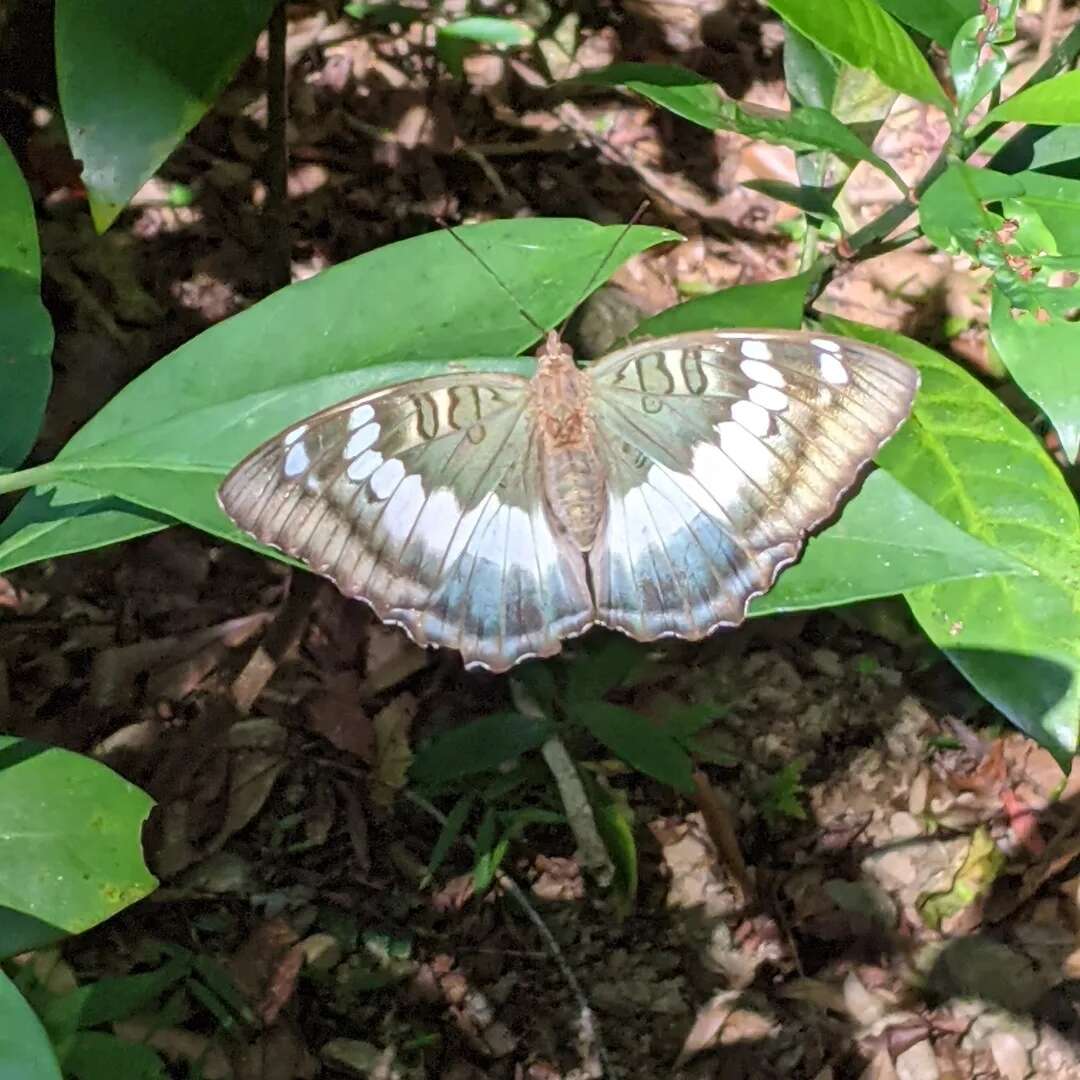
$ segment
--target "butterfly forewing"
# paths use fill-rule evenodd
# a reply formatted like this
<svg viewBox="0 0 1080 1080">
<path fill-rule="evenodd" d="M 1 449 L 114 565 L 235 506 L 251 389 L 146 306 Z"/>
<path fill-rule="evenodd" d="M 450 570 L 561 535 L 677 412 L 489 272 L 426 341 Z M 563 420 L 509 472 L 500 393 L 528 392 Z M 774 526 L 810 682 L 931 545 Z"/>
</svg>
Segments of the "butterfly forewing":
<svg viewBox="0 0 1080 1080">
<path fill-rule="evenodd" d="M 913 368 L 882 350 L 828 335 L 726 331 L 680 335 L 614 352 L 592 368 L 595 418 L 608 462 L 606 521 L 590 556 L 598 621 L 644 640 L 672 634 L 694 639 L 743 619 L 749 599 L 768 590 L 782 568 L 796 559 L 809 531 L 829 516 L 864 466 L 907 417 L 919 379 Z"/>
<path fill-rule="evenodd" d="M 593 617 L 582 554 L 552 527 L 544 510 L 533 426 L 527 407 L 527 380 L 510 375 L 486 374 L 423 379 L 353 399 L 316 415 L 265 444 L 230 473 L 219 495 L 223 507 L 239 526 L 261 542 L 290 554 L 335 582 L 344 594 L 367 601 L 382 619 L 405 627 L 416 642 L 457 648 L 467 661 L 500 671 L 528 655 L 548 655 L 558 650 L 561 638 L 584 629 Z"/>
</svg>

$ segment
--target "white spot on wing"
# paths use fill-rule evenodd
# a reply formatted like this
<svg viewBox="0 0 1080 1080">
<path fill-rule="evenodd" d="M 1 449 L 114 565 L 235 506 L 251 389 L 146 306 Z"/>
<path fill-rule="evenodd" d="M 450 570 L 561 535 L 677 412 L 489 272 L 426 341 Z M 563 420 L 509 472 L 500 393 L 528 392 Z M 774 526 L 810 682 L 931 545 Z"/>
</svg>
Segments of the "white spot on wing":
<svg viewBox="0 0 1080 1080">
<path fill-rule="evenodd" d="M 389 497 L 404 477 L 406 471 L 404 466 L 398 458 L 391 458 L 382 463 L 371 476 L 370 483 L 372 492 L 377 499 L 384 499 Z"/>
<path fill-rule="evenodd" d="M 396 543 L 402 543 L 413 528 L 424 505 L 425 495 L 421 478 L 414 474 L 405 478 L 397 488 L 394 496 L 387 505 L 382 517 L 382 523 Z M 375 476 L 372 481 L 374 488 Z"/>
<path fill-rule="evenodd" d="M 292 445 L 285 459 L 283 470 L 287 477 L 296 477 L 308 469 L 310 462 L 305 448 L 302 443 L 298 442 Z"/>
<path fill-rule="evenodd" d="M 740 491 L 746 482 L 746 478 L 726 455 L 713 442 L 701 441 L 693 447 L 691 470 L 692 476 L 709 494 L 722 509 L 721 519 L 730 517 L 729 508 L 737 503 Z M 696 487 L 684 484 L 685 489 L 698 504 L 709 512 L 710 508 L 702 499 Z"/>
<path fill-rule="evenodd" d="M 720 438 L 720 448 L 738 468 L 756 483 L 763 486 L 768 485 L 772 478 L 773 458 L 767 447 L 738 423 L 728 421 L 716 425 Z"/>
<path fill-rule="evenodd" d="M 826 352 L 821 352 L 818 357 L 819 364 L 822 376 L 827 382 L 833 385 L 843 385 L 849 382 L 848 373 L 842 362 L 833 354 Z"/>
<path fill-rule="evenodd" d="M 626 518 L 626 536 L 629 549 L 635 556 L 640 557 L 650 546 L 655 534 L 653 522 L 643 496 L 641 486 L 630 489 L 625 494 L 623 500 Z"/>
<path fill-rule="evenodd" d="M 740 348 L 742 355 L 748 359 L 760 361 L 768 361 L 772 359 L 772 355 L 770 347 L 764 340 L 749 338 L 742 341 Z"/>
<path fill-rule="evenodd" d="M 731 409 L 731 415 L 736 422 L 753 435 L 760 438 L 768 435 L 771 425 L 771 419 L 769 413 L 761 406 L 751 401 L 739 400 L 734 403 Z"/>
<path fill-rule="evenodd" d="M 382 455 L 369 449 L 362 454 L 347 467 L 347 474 L 350 480 L 356 483 L 360 483 L 370 475 L 383 461 Z"/>
<path fill-rule="evenodd" d="M 508 516 L 506 539 L 506 564 L 536 571 L 536 557 L 533 545 L 532 532 L 528 515 L 523 509 L 516 507 L 506 507 L 504 511 Z"/>
<path fill-rule="evenodd" d="M 374 411 L 369 404 L 364 403 L 355 407 L 351 412 L 347 425 L 349 430 L 352 431 L 362 427 L 370 421 L 374 415 Z"/>
<path fill-rule="evenodd" d="M 358 429 L 352 434 L 346 446 L 345 456 L 350 459 L 355 458 L 374 444 L 380 432 L 380 425 L 372 423 Z M 360 406 L 364 408 L 368 406 Z"/>
<path fill-rule="evenodd" d="M 497 508 L 500 504 L 494 493 L 488 493 L 474 508 L 459 516 L 459 524 L 448 546 L 444 566 L 447 570 L 453 566 L 469 544 L 475 550 L 477 542 L 477 537 L 473 535 L 475 529 L 479 534 L 478 525 L 481 518 L 493 502 Z"/>
<path fill-rule="evenodd" d="M 841 346 L 836 342 L 830 339 L 824 338 L 813 338 L 810 343 L 817 348 L 826 352 L 835 354 L 841 352 Z"/>
<path fill-rule="evenodd" d="M 757 359 L 744 359 L 740 364 L 740 368 L 745 376 L 755 382 L 776 388 L 782 388 L 786 385 L 782 372 L 772 365 Z"/>
<path fill-rule="evenodd" d="M 787 395 L 774 387 L 755 382 L 748 390 L 748 396 L 751 401 L 764 408 L 774 412 L 784 411 L 790 403 Z"/>
<path fill-rule="evenodd" d="M 291 431 L 285 436 L 284 443 L 285 447 L 291 447 L 301 438 L 305 435 L 309 426 L 305 423 L 298 426 Z"/>
</svg>

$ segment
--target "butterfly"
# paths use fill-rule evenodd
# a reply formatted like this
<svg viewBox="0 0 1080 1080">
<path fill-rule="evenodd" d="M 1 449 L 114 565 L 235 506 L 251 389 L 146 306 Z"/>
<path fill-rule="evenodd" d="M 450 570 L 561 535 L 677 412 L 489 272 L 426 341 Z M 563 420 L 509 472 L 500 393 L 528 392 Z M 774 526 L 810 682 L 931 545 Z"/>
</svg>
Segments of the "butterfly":
<svg viewBox="0 0 1080 1080">
<path fill-rule="evenodd" d="M 808 533 L 831 515 L 866 465 L 909 415 L 920 378 L 914 368 L 890 353 L 861 342 L 813 332 L 724 330 L 686 333 L 628 345 L 580 370 L 556 332 L 548 335 L 532 378 L 495 373 L 437 375 L 376 390 L 327 408 L 272 438 L 233 469 L 219 489 L 219 504 L 243 531 L 332 580 L 345 595 L 365 601 L 384 622 L 401 626 L 417 644 L 456 648 L 468 666 L 503 672 L 524 659 L 556 655 L 565 640 L 602 625 L 643 641 L 672 636 L 694 640 L 744 620 L 750 600 L 770 590 L 782 569 L 797 560 Z"/>
</svg>

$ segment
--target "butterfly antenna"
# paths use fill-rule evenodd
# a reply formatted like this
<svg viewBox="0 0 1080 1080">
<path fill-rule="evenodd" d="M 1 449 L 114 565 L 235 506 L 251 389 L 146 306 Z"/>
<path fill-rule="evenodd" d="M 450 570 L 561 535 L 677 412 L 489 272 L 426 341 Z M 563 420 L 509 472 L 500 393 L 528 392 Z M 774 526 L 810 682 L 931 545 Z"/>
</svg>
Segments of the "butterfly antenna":
<svg viewBox="0 0 1080 1080">
<path fill-rule="evenodd" d="M 510 299 L 520 315 L 542 336 L 548 334 L 548 328 L 542 326 L 525 308 L 509 288 L 474 248 L 461 237 L 454 227 L 444 222 L 440 221 L 456 242 L 472 256 Z"/>
<path fill-rule="evenodd" d="M 611 248 L 607 251 L 587 283 L 578 301 L 574 306 L 574 311 L 587 298 L 598 281 L 605 268 L 627 234 L 639 221 L 651 203 L 646 199 L 641 202 L 629 221 L 619 233 Z M 560 339 L 573 315 L 573 311 L 564 320 L 558 331 Z"/>
</svg>

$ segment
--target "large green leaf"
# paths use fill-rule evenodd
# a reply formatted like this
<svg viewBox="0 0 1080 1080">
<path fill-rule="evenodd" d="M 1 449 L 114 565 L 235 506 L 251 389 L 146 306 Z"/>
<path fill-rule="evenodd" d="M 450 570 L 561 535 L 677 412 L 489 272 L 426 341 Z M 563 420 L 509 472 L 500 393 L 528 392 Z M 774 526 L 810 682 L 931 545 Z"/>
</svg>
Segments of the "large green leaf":
<svg viewBox="0 0 1080 1080">
<path fill-rule="evenodd" d="M 1080 324 L 1056 318 L 1043 322 L 1028 312 L 1012 314 L 1007 300 L 996 289 L 993 296 L 990 332 L 995 349 L 1019 386 L 1045 413 L 1055 427 L 1068 461 L 1075 463 L 1080 452 L 1080 365 L 1076 362 L 1080 351 Z"/>
<path fill-rule="evenodd" d="M 995 123 L 1013 121 L 1051 125 L 1080 125 L 1080 71 L 1074 70 L 1028 87 L 996 106 L 986 117 L 984 123 Z"/>
<path fill-rule="evenodd" d="M 979 250 L 1002 224 L 1002 217 L 987 210 L 984 203 L 1023 196 L 1025 189 L 1020 178 L 962 164 L 953 164 L 922 195 L 919 205 L 920 223 L 926 236 L 938 247 L 946 251 L 963 252 L 977 257 Z"/>
<path fill-rule="evenodd" d="M 0 864 L 5 868 L 0 880 L 0 905 L 73 934 L 86 930 L 147 895 L 157 884 L 143 862 L 140 834 L 152 804 L 146 794 L 91 758 L 19 739 L 0 735 Z"/>
<path fill-rule="evenodd" d="M 0 570 L 160 529 L 161 517 L 116 500 L 117 494 L 158 512 L 219 532 L 226 527 L 212 496 L 218 479 L 246 450 L 311 410 L 377 384 L 444 370 L 447 362 L 459 356 L 513 355 L 534 340 L 538 332 L 520 308 L 542 326 L 553 326 L 581 301 L 587 287 L 601 283 L 625 257 L 677 235 L 657 228 L 602 227 L 571 218 L 500 221 L 458 230 L 460 241 L 443 231 L 381 248 L 276 293 L 253 308 L 211 328 L 162 360 L 119 394 L 75 435 L 58 457 L 52 479 L 68 478 L 63 484 L 27 495 L 0 529 Z M 87 486 L 66 481 L 81 476 Z"/>
<path fill-rule="evenodd" d="M 142 0 L 57 0 L 55 28 L 58 84 L 63 114 L 73 155 L 83 162 L 83 175 L 95 224 L 102 232 L 213 103 L 265 25 L 277 0 L 188 0 L 184 3 L 147 3 Z"/>
<path fill-rule="evenodd" d="M 816 150 L 832 152 L 847 160 L 868 162 L 887 174 L 902 191 L 907 187 L 891 166 L 875 154 L 857 135 L 825 109 L 811 106 L 798 107 L 788 112 L 724 98 L 714 83 L 693 72 L 675 65 L 620 63 L 580 77 L 575 82 L 605 85 L 622 85 L 692 122 L 713 130 L 731 130 L 752 138 L 802 151 Z"/>
<path fill-rule="evenodd" d="M 923 378 L 917 421 L 906 426 L 878 457 L 882 464 L 917 495 L 971 535 L 1027 566 L 1034 574 L 1023 576 L 997 574 L 911 590 L 906 596 L 922 628 L 982 694 L 1020 728 L 1047 746 L 1063 762 L 1077 749 L 1080 708 L 1080 512 L 1060 472 L 1025 426 L 969 374 L 934 352 L 902 336 L 830 318 L 829 328 L 890 348 L 918 365 Z"/>
<path fill-rule="evenodd" d="M 931 38 L 939 44 L 948 47 L 964 22 L 980 13 L 980 0 L 877 0 L 878 4 L 900 21 Z"/>
<path fill-rule="evenodd" d="M 621 706 L 599 701 L 593 701 L 573 706 L 574 719 L 588 729 L 595 738 L 621 759 L 640 771 L 687 794 L 693 790 L 691 760 L 677 740 L 642 716 Z"/>
<path fill-rule="evenodd" d="M 801 325 L 807 292 L 817 276 L 812 270 L 806 273 L 775 281 L 738 285 L 686 301 L 645 320 L 636 327 L 631 337 L 659 336 L 715 328 L 753 328 L 798 329 Z"/>
<path fill-rule="evenodd" d="M 1080 254 L 1080 180 L 1044 174 L 1032 171 L 1025 171 L 1016 174 L 1014 178 L 1024 186 L 1021 207 L 1027 207 L 1036 212 L 1042 222 L 1053 236 L 1054 243 L 1060 254 Z"/>
<path fill-rule="evenodd" d="M 1025 252 L 1020 244 L 1009 246 L 998 236 L 1007 215 L 993 212 L 986 206 L 1011 200 L 1010 207 L 1033 210 L 1052 235 L 1057 252 L 1080 253 L 1080 181 L 1028 171 L 1007 174 L 961 164 L 953 164 L 927 190 L 920 201 L 920 222 L 926 235 L 938 246 L 946 250 L 962 251 L 994 267 L 993 255 L 1003 264 L 1005 252 L 1035 256 L 1040 253 L 1033 247 Z"/>
<path fill-rule="evenodd" d="M 512 713 L 501 713 L 486 716 L 438 736 L 417 754 L 410 768 L 410 776 L 414 782 L 440 784 L 478 773 L 492 770 L 530 750 L 538 748 L 552 736 L 554 729 L 549 720 Z"/>
<path fill-rule="evenodd" d="M 51 384 L 50 358 L 53 341 L 52 323 L 40 299 L 40 254 L 32 200 L 17 164 L 5 142 L 0 137 L 0 471 L 18 467 L 32 446 L 38 431 Z"/>
<path fill-rule="evenodd" d="M 783 58 L 785 81 L 790 96 L 796 104 L 826 109 L 831 108 L 837 85 L 837 60 L 788 24 L 785 28 Z"/>
<path fill-rule="evenodd" d="M 997 151 L 987 166 L 999 172 L 1010 174 L 1030 170 L 1042 170 L 1057 175 L 1067 175 L 1075 178 L 1080 170 L 1080 128 L 1069 126 L 1059 127 L 1033 124 L 1024 126 Z"/>
<path fill-rule="evenodd" d="M 769 5 L 787 22 L 808 38 L 854 67 L 872 70 L 887 86 L 920 100 L 946 107 L 947 100 L 932 70 L 909 36 L 895 20 L 871 0 L 830 0 L 829 4 L 815 0 L 768 0 Z"/>
<path fill-rule="evenodd" d="M 9 978 L 0 969 L 0 1080 L 61 1080 L 60 1068 L 45 1031 L 29 1005 Z"/>
<path fill-rule="evenodd" d="M 801 562 L 783 573 L 773 590 L 752 602 L 751 615 L 820 608 L 901 593 L 924 585 L 994 574 L 1027 574 L 1031 571 L 1004 552 L 982 543 L 949 521 L 884 470 L 878 470 L 869 476 L 858 495 L 848 504 L 838 522 L 810 541 Z"/>
</svg>

